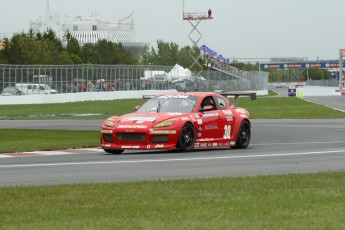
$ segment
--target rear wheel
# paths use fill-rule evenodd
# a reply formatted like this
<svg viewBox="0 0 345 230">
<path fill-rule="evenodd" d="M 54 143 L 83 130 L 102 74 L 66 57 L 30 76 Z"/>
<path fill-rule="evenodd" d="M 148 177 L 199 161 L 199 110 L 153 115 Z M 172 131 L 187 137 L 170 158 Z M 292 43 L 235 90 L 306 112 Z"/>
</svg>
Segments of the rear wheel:
<svg viewBox="0 0 345 230">
<path fill-rule="evenodd" d="M 236 146 L 232 147 L 235 148 L 242 149 L 247 148 L 250 142 L 251 136 L 250 124 L 249 123 L 247 120 L 243 120 L 245 121 L 242 121 L 239 132 L 238 137 L 236 142 Z"/>
<path fill-rule="evenodd" d="M 190 123 L 186 123 L 182 129 L 179 136 L 178 145 L 177 145 L 180 150 L 184 152 L 191 151 L 194 149 L 195 137 L 195 133 L 194 128 Z"/>
<path fill-rule="evenodd" d="M 112 154 L 120 154 L 125 150 L 120 150 L 108 149 L 102 149 L 106 152 Z"/>
</svg>

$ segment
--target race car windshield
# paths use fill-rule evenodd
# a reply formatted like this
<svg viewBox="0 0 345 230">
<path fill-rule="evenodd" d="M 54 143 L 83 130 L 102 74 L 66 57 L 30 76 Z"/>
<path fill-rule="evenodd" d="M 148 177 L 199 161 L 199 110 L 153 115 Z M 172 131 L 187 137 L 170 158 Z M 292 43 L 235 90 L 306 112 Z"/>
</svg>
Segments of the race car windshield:
<svg viewBox="0 0 345 230">
<path fill-rule="evenodd" d="M 141 106 L 137 111 L 138 112 L 175 112 L 188 113 L 192 112 L 195 107 L 197 100 L 198 102 L 198 97 L 196 96 L 173 95 L 171 96 L 157 96 L 151 99 Z"/>
</svg>

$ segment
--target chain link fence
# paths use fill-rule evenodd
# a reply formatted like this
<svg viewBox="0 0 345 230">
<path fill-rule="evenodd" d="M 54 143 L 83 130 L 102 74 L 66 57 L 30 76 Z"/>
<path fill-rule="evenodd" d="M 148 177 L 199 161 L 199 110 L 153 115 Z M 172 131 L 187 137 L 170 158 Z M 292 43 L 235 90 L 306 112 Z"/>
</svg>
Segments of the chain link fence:
<svg viewBox="0 0 345 230">
<path fill-rule="evenodd" d="M 176 89 L 179 91 L 213 91 L 217 90 L 232 91 L 247 91 L 266 90 L 268 83 L 268 73 L 264 72 L 243 72 L 239 78 L 234 77 L 225 72 L 216 71 L 211 69 L 196 73 L 200 75 L 198 77 L 195 73 L 186 71 L 186 69 L 179 69 L 172 66 L 138 65 L 35 65 L 0 65 L 0 92 L 10 87 L 19 89 L 21 95 L 33 94 L 90 92 L 109 91 L 146 90 L 163 90 Z"/>
</svg>

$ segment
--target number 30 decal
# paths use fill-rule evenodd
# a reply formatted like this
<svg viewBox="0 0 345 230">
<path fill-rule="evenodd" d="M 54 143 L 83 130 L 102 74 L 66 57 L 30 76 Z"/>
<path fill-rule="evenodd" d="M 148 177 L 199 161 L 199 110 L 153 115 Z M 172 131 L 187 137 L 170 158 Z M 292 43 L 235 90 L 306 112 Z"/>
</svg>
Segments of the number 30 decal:
<svg viewBox="0 0 345 230">
<path fill-rule="evenodd" d="M 224 137 L 223 135 L 224 139 L 230 139 L 231 126 L 229 125 L 225 125 L 224 128 Z"/>
</svg>

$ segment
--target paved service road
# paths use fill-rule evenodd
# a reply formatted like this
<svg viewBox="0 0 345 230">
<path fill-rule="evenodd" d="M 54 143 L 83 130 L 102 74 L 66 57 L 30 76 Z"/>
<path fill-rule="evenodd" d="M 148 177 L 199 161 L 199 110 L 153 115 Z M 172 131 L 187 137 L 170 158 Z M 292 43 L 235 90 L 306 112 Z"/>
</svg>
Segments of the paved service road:
<svg viewBox="0 0 345 230">
<path fill-rule="evenodd" d="M 326 120 L 252 120 L 252 142 L 248 149 L 242 150 L 226 149 L 194 151 L 189 153 L 155 151 L 126 151 L 121 155 L 112 155 L 97 151 L 87 153 L 55 156 L 0 158 L 0 186 L 56 184 L 95 182 L 104 182 L 150 180 L 185 178 L 203 178 L 229 176 L 246 176 L 276 174 L 301 173 L 341 170 L 345 170 L 345 119 L 328 119 Z M 99 130 L 99 121 L 86 121 L 89 130 Z M 64 121 L 31 121 L 39 123 L 43 122 L 48 126 L 52 127 L 58 124 L 63 125 Z M 77 121 L 74 125 L 68 121 L 64 124 L 72 128 L 81 129 Z"/>
<path fill-rule="evenodd" d="M 314 103 L 320 104 L 345 112 L 345 96 L 312 96 L 308 97 L 304 97 L 305 100 L 310 101 Z"/>
</svg>

